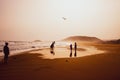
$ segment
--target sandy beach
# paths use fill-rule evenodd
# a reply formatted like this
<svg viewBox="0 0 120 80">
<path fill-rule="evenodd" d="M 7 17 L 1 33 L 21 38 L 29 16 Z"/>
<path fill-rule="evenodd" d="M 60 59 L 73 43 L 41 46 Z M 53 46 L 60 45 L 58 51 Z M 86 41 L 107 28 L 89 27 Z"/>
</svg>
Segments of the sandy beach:
<svg viewBox="0 0 120 80">
<path fill-rule="evenodd" d="M 104 45 L 104 47 L 103 49 L 103 45 L 92 45 L 94 46 L 100 50 L 104 50 L 108 51 L 102 54 L 91 55 L 82 57 L 70 58 L 53 58 L 55 59 L 44 58 L 43 52 L 44 53 L 45 53 L 49 51 L 48 49 L 41 49 L 30 51 L 24 52 L 18 55 L 12 56 L 9 59 L 9 63 L 7 64 L 3 64 L 1 60 L 0 65 L 0 80 L 38 80 L 120 80 L 120 51 L 119 49 L 120 45 Z M 59 49 L 60 51 L 59 47 L 56 51 L 56 54 L 60 52 Z"/>
<path fill-rule="evenodd" d="M 120 80 L 120 0 L 0 0 L 0 80 Z"/>
</svg>

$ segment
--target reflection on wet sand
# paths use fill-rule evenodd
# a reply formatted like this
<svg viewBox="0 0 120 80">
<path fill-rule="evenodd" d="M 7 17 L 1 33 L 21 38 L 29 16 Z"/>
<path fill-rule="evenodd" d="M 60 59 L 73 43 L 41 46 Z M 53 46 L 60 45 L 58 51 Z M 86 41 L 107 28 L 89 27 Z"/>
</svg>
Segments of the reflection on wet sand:
<svg viewBox="0 0 120 80">
<path fill-rule="evenodd" d="M 50 50 L 50 53 L 54 55 L 55 55 L 55 54 L 54 50 Z"/>
<path fill-rule="evenodd" d="M 69 58 L 70 56 L 70 49 L 66 47 L 67 48 L 63 47 L 65 48 L 58 48 L 58 47 L 54 49 L 54 52 L 52 49 L 52 52 L 50 48 L 49 50 L 49 48 L 37 51 L 34 51 L 30 52 L 31 54 L 34 53 L 43 54 L 44 55 L 43 58 L 51 59 L 60 58 Z M 99 50 L 96 48 L 92 46 L 90 47 L 91 46 L 87 47 L 86 46 L 80 47 L 78 45 L 77 53 L 77 57 L 80 57 L 92 55 L 104 53 L 104 51 Z"/>
</svg>

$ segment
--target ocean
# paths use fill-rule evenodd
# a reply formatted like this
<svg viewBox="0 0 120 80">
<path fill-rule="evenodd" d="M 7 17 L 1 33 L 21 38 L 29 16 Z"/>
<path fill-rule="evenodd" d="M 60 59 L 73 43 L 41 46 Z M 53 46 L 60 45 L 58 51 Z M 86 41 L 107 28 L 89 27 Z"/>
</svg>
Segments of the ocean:
<svg viewBox="0 0 120 80">
<path fill-rule="evenodd" d="M 48 41 L 42 42 L 36 42 L 32 41 L 34 42 L 26 41 L 7 41 L 9 44 L 10 53 L 11 55 L 15 55 L 21 52 L 32 50 L 36 49 L 49 48 L 52 42 Z M 5 44 L 5 41 L 0 41 L 0 57 L 4 56 L 3 55 L 3 48 Z M 63 42 L 56 42 L 55 46 L 60 47 L 64 47 L 69 45 L 69 43 Z"/>
</svg>

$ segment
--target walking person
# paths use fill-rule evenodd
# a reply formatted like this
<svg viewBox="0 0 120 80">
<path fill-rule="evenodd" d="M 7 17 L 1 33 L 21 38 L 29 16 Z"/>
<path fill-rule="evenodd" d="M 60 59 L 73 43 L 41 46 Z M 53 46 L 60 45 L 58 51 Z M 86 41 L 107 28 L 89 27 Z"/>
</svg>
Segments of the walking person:
<svg viewBox="0 0 120 80">
<path fill-rule="evenodd" d="M 77 43 L 75 42 L 74 46 L 75 54 L 74 52 L 74 57 L 78 56 L 77 55 Z"/>
<path fill-rule="evenodd" d="M 72 57 L 72 44 L 70 44 L 70 57 Z"/>
<path fill-rule="evenodd" d="M 8 45 L 8 43 L 6 41 L 4 48 L 3 47 L 4 57 L 4 63 L 8 63 L 8 57 L 10 53 Z"/>
</svg>

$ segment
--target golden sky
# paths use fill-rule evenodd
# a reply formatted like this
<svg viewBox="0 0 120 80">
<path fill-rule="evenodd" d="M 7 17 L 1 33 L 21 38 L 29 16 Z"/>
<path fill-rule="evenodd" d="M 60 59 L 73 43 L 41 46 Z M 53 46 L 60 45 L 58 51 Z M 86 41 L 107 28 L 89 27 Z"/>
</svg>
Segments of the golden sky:
<svg viewBox="0 0 120 80">
<path fill-rule="evenodd" d="M 97 37 L 101 39 L 115 39 L 120 38 L 120 0 L 0 0 L 0 40 L 33 40 L 37 39 L 44 40 L 57 40 L 70 36 L 76 35 L 89 36 L 93 36 Z M 65 21 L 62 17 L 65 17 L 66 19 Z"/>
</svg>

